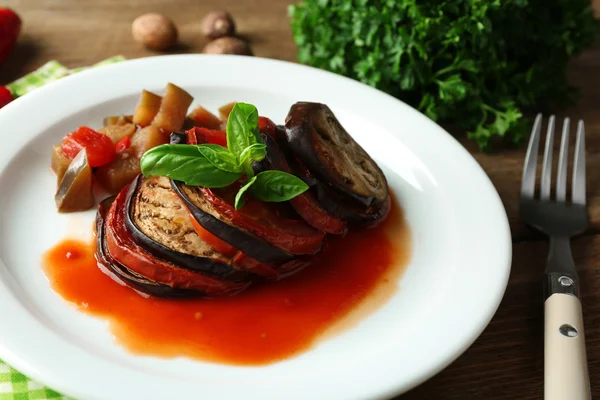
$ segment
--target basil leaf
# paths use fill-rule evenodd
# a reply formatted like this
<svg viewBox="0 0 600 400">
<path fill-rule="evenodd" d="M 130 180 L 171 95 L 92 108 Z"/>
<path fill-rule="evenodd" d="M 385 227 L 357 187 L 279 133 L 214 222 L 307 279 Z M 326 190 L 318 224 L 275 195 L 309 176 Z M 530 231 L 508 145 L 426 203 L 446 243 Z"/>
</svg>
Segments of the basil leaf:
<svg viewBox="0 0 600 400">
<path fill-rule="evenodd" d="M 246 191 L 256 182 L 257 178 L 256 176 L 253 176 L 245 185 L 241 187 L 236 195 L 235 199 L 234 206 L 236 210 L 242 207 L 244 204 L 243 196 Z"/>
<path fill-rule="evenodd" d="M 258 111 L 254 105 L 243 103 L 236 103 L 229 115 L 226 128 L 227 140 L 227 146 L 229 150 L 238 160 L 242 152 L 253 143 L 257 143 L 258 119 Z"/>
<path fill-rule="evenodd" d="M 289 200 L 306 191 L 309 187 L 306 183 L 296 176 L 277 170 L 270 170 L 259 173 L 256 177 L 256 180 L 250 189 L 252 194 L 258 199 L 269 202 L 280 202 Z"/>
<path fill-rule="evenodd" d="M 226 148 L 222 146 L 214 144 L 201 144 L 197 146 L 202 155 L 216 167 L 224 171 L 231 172 L 241 172 L 241 169 L 236 160 L 236 157 Z"/>
<path fill-rule="evenodd" d="M 197 146 L 193 146 L 181 144 L 165 144 L 153 148 L 147 151 L 142 157 L 140 162 L 142 173 L 146 176 L 152 175 L 157 176 L 165 176 L 192 186 L 203 186 L 209 188 L 216 188 L 228 186 L 237 180 L 242 174 L 222 170 L 214 166 L 200 151 Z"/>
<path fill-rule="evenodd" d="M 248 160 L 250 163 L 263 160 L 266 156 L 266 145 L 259 143 L 254 143 L 248 147 L 243 150 L 240 156 L 240 164 L 244 164 Z"/>
</svg>

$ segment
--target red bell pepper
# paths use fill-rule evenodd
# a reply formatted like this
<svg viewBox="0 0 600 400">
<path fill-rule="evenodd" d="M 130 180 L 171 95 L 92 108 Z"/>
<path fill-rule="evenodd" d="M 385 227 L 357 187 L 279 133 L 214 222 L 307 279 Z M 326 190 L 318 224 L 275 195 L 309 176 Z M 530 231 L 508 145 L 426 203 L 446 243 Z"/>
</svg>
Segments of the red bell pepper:
<svg viewBox="0 0 600 400">
<path fill-rule="evenodd" d="M 72 159 L 77 155 L 82 148 L 86 148 L 89 163 L 91 167 L 98 167 L 109 163 L 115 159 L 116 155 L 115 146 L 110 138 L 88 127 L 83 126 L 66 136 L 63 140 L 62 145 L 62 152 L 67 158 Z"/>
</svg>

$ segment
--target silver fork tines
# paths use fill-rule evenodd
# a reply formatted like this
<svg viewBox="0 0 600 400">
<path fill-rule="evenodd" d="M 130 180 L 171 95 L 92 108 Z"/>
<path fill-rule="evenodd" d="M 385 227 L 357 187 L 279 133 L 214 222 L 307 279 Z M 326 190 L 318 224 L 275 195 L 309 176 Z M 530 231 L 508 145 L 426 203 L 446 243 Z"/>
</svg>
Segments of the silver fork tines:
<svg viewBox="0 0 600 400">
<path fill-rule="evenodd" d="M 521 199 L 533 199 L 535 195 L 535 188 L 537 161 L 542 125 L 542 115 L 538 114 L 535 120 L 526 155 L 522 178 L 521 193 Z M 578 123 L 572 181 L 572 203 L 585 206 L 586 202 L 585 187 L 585 154 L 584 123 L 581 119 Z M 546 136 L 540 188 L 540 201 L 550 201 L 551 195 L 552 161 L 555 125 L 555 118 L 553 114 L 549 119 Z M 566 202 L 567 187 L 568 147 L 570 124 L 569 118 L 565 118 L 563 122 L 556 183 L 556 202 Z"/>
<path fill-rule="evenodd" d="M 573 203 L 583 205 L 585 206 L 586 202 L 586 188 L 585 151 L 584 124 L 581 119 L 578 124 L 577 134 L 576 149 L 574 159 L 574 164 L 572 184 L 572 199 Z"/>
</svg>

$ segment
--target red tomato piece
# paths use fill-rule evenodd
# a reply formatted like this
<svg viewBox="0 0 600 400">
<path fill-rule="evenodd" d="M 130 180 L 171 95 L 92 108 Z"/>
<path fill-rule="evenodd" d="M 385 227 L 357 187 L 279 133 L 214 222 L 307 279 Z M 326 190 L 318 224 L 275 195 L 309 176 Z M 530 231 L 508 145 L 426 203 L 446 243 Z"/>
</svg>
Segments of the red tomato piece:
<svg viewBox="0 0 600 400">
<path fill-rule="evenodd" d="M 84 148 L 86 149 L 89 163 L 91 167 L 96 167 L 108 164 L 115 159 L 116 155 L 115 146 L 110 138 L 88 127 L 83 126 L 66 136 L 63 140 L 62 145 L 62 149 L 63 153 L 67 158 L 72 159 Z"/>
<path fill-rule="evenodd" d="M 122 152 L 127 149 L 131 146 L 131 140 L 129 136 L 127 136 L 123 138 L 116 143 L 115 148 L 117 152 Z"/>
<path fill-rule="evenodd" d="M 220 145 L 227 148 L 226 132 L 224 131 L 205 128 L 199 127 L 194 127 L 189 130 L 185 132 L 188 136 L 188 144 L 204 144 L 202 143 L 215 144 Z"/>
<path fill-rule="evenodd" d="M 12 101 L 14 100 L 14 98 L 11 92 L 6 87 L 2 86 L 0 86 L 0 108 L 4 107 L 6 105 Z"/>
<path fill-rule="evenodd" d="M 269 136 L 275 140 L 277 139 L 277 127 L 275 123 L 270 119 L 266 117 L 259 116 L 258 119 L 258 127 L 260 131 L 260 132 L 268 134 Z"/>
</svg>

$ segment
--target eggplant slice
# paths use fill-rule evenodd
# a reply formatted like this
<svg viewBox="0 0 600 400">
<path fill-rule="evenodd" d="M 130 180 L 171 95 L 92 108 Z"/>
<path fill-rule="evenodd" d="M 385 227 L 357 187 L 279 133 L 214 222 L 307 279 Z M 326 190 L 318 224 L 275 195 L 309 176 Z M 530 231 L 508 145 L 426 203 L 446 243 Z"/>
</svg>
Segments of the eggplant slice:
<svg viewBox="0 0 600 400">
<path fill-rule="evenodd" d="M 294 154 L 291 150 L 284 134 L 278 136 L 277 144 L 286 161 L 291 171 L 297 176 L 304 180 L 310 187 L 308 195 L 328 214 L 340 220 L 347 221 L 350 225 L 361 226 L 372 226 L 382 220 L 388 213 L 391 205 L 389 195 L 383 203 L 367 206 L 357 202 L 340 192 L 335 190 L 332 186 L 325 183 L 315 178 L 305 165 Z"/>
<path fill-rule="evenodd" d="M 145 178 L 140 174 L 130 186 L 125 203 L 126 211 L 125 222 L 128 230 L 136 243 L 157 257 L 161 258 L 182 268 L 201 273 L 214 278 L 237 282 L 247 280 L 252 276 L 249 272 L 235 267 L 230 260 L 215 250 L 198 236 L 189 219 L 186 208 L 178 196 L 172 189 L 168 178 L 160 177 Z"/>
<path fill-rule="evenodd" d="M 191 214 L 202 227 L 220 239 L 243 252 L 249 256 L 261 262 L 269 264 L 277 264 L 292 259 L 292 255 L 237 227 L 225 216 L 219 213 L 203 195 L 202 191 L 197 190 L 177 181 L 171 180 L 172 187 L 179 196 Z"/>
<path fill-rule="evenodd" d="M 119 193 L 106 215 L 105 222 L 105 244 L 108 255 L 131 271 L 151 281 L 182 289 L 192 289 L 202 291 L 208 296 L 231 295 L 243 290 L 250 285 L 251 281 L 233 281 L 215 278 L 203 273 L 184 268 L 154 255 L 143 246 L 138 245 L 127 228 L 126 222 L 128 211 L 125 205 L 129 188 L 127 186 Z"/>
<path fill-rule="evenodd" d="M 292 106 L 285 120 L 285 130 L 287 141 L 292 151 L 323 184 L 329 185 L 359 203 L 367 207 L 385 202 L 388 196 L 388 186 L 385 176 L 377 164 L 357 142 L 348 133 L 339 122 L 331 110 L 325 104 L 305 102 L 298 102 Z"/>
<path fill-rule="evenodd" d="M 99 206 L 96 216 L 96 235 L 97 241 L 96 258 L 99 268 L 124 284 L 134 289 L 147 294 L 159 297 L 181 298 L 195 296 L 202 296 L 205 292 L 187 289 L 176 288 L 149 280 L 142 276 L 131 271 L 121 264 L 115 261 L 108 253 L 106 249 L 105 234 L 105 216 L 108 209 L 113 202 L 116 196 L 112 196 L 102 201 Z"/>
</svg>

